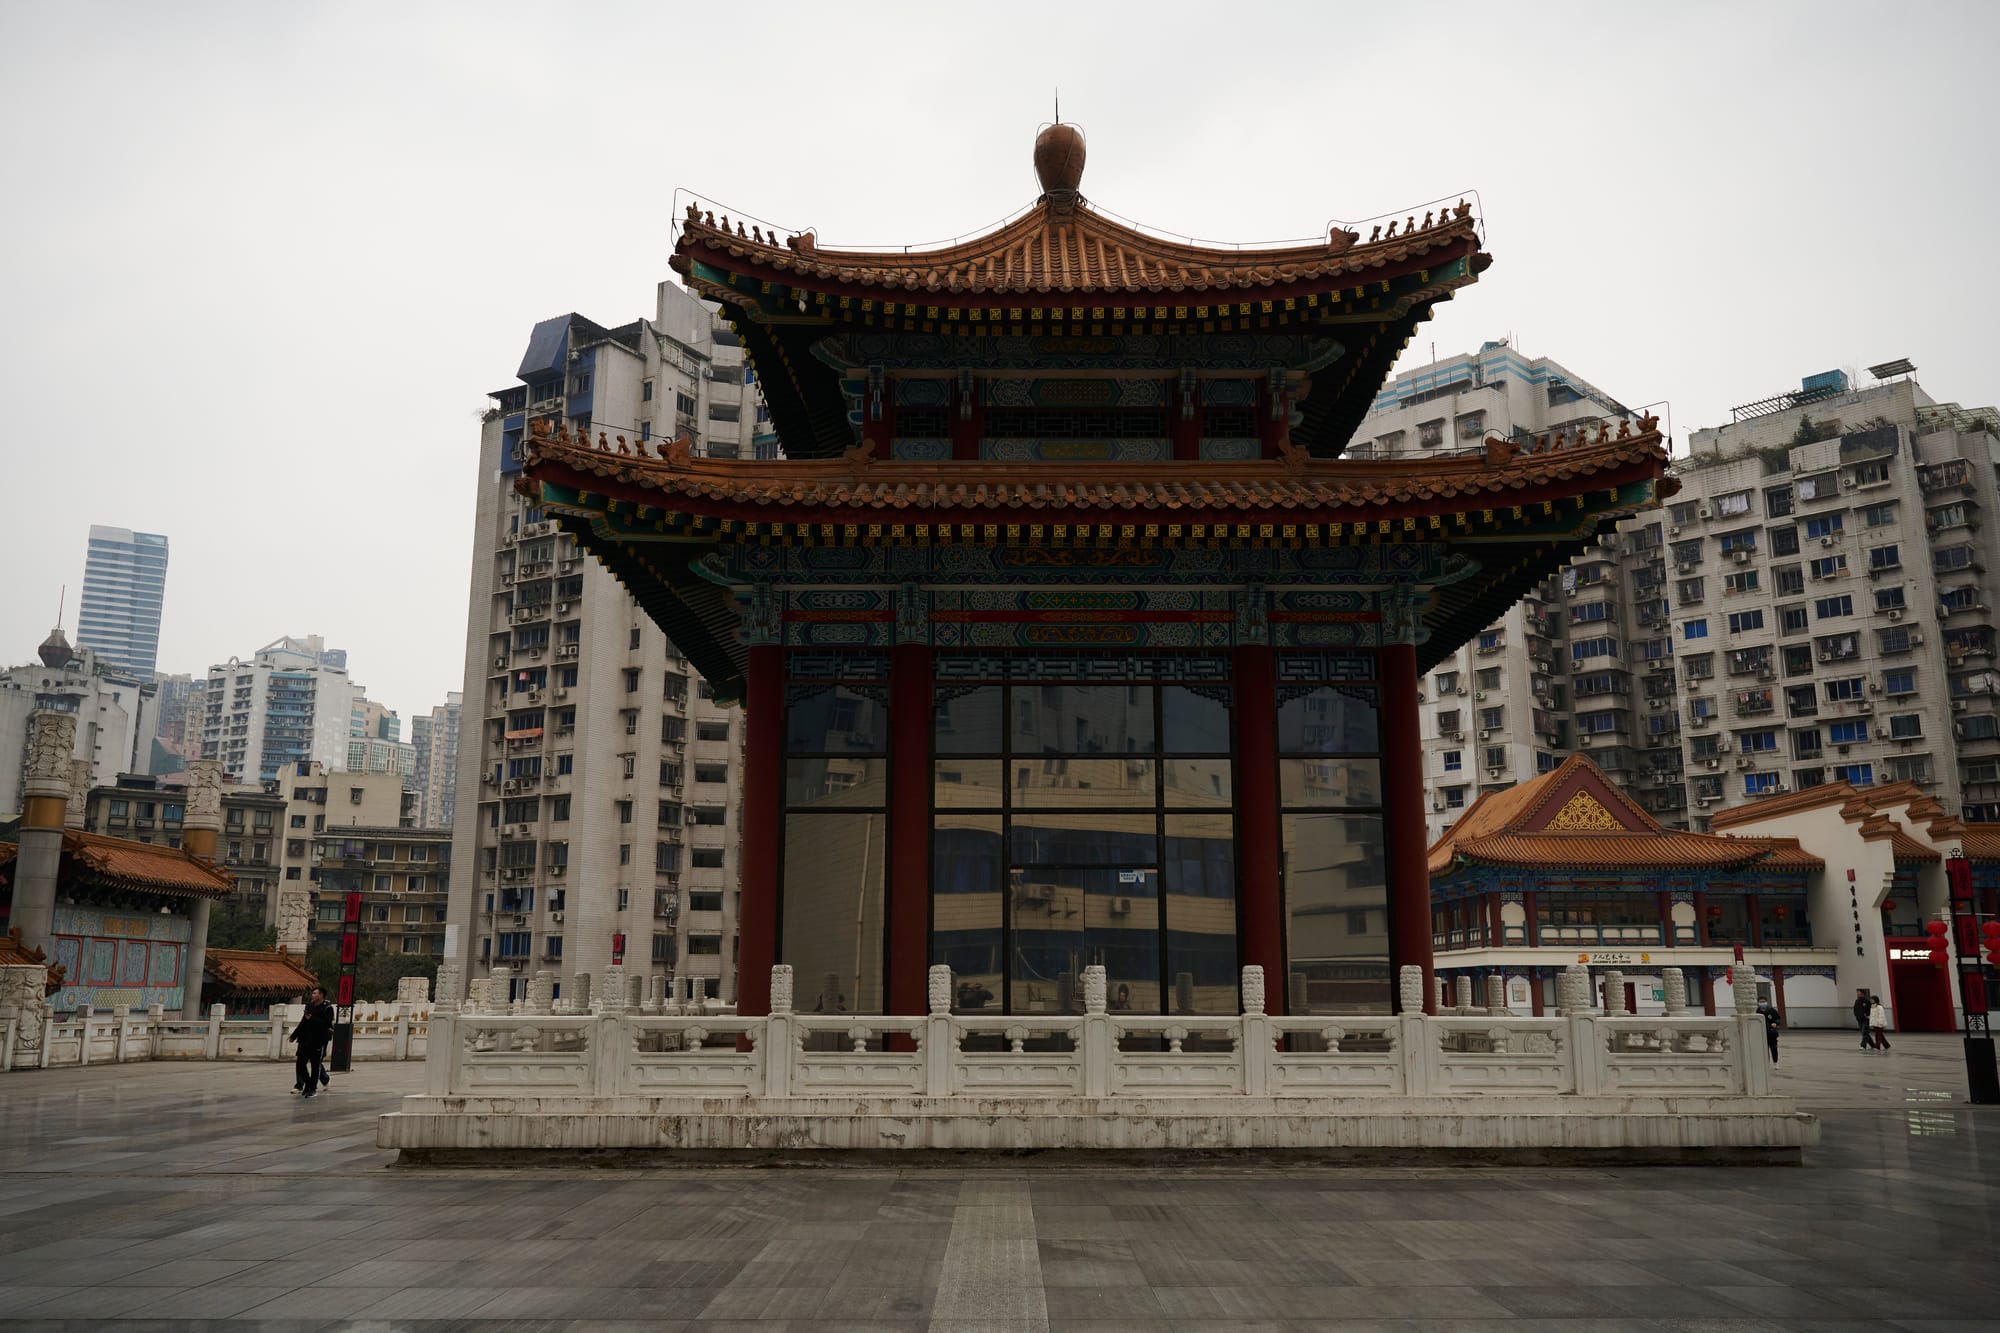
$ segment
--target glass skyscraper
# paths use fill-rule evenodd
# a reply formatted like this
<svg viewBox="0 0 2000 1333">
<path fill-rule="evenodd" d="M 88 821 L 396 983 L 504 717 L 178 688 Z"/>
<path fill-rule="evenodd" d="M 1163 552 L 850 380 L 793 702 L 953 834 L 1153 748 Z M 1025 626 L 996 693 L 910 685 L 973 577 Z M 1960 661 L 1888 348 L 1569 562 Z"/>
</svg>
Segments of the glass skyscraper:
<svg viewBox="0 0 2000 1333">
<path fill-rule="evenodd" d="M 168 555 L 168 537 L 93 524 L 90 531 L 77 642 L 150 681 L 155 673 Z"/>
</svg>

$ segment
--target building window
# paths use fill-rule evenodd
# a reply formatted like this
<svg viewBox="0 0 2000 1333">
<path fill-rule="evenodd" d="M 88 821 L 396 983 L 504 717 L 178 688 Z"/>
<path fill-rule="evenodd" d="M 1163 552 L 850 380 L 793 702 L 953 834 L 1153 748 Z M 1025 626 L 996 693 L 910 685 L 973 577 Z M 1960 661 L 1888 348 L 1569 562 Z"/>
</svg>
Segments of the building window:
<svg viewBox="0 0 2000 1333">
<path fill-rule="evenodd" d="M 623 673 L 625 684 L 625 693 L 638 693 L 641 673 L 639 668 L 626 668 Z"/>
<path fill-rule="evenodd" d="M 1684 623 L 1683 628 L 1684 639 L 1690 641 L 1704 639 L 1708 636 L 1708 626 L 1705 618 L 1690 620 Z"/>
<path fill-rule="evenodd" d="M 628 824 L 632 823 L 633 805 L 632 800 L 620 800 L 615 803 L 619 824 Z"/>
<path fill-rule="evenodd" d="M 1868 724 L 1866 720 L 1858 719 L 1831 723 L 1827 729 L 1827 738 L 1829 743 L 1838 745 L 1867 742 L 1868 738 Z"/>
<path fill-rule="evenodd" d="M 1460 772 L 1462 767 L 1461 756 L 1461 751 L 1457 750 L 1443 751 L 1442 758 L 1442 770 L 1446 772 Z"/>
<path fill-rule="evenodd" d="M 1842 595 L 1836 597 L 1822 598 L 1815 601 L 1814 605 L 1816 617 L 1821 620 L 1851 616 L 1853 612 L 1852 595 Z"/>
<path fill-rule="evenodd" d="M 1732 634 L 1764 628 L 1764 616 L 1761 608 L 1753 610 L 1731 613 L 1728 617 L 1728 627 Z"/>
</svg>

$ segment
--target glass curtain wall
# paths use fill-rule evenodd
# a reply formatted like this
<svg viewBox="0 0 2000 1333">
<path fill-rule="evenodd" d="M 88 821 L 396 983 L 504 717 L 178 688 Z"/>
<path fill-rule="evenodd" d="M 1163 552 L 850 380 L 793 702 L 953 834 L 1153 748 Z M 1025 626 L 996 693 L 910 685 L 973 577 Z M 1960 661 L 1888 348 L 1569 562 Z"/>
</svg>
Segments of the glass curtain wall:
<svg viewBox="0 0 2000 1333">
<path fill-rule="evenodd" d="M 802 1011 L 872 1013 L 884 1012 L 885 882 L 888 851 L 888 716 L 886 688 L 874 684 L 793 684 L 787 690 L 785 800 L 780 890 L 781 914 L 778 960 L 794 967 L 795 1005 Z"/>
<path fill-rule="evenodd" d="M 1288 1011 L 1293 1014 L 1388 1013 L 1392 1008 L 1384 820 L 1382 810 L 1377 690 L 1368 684 L 1291 687 L 1281 693 L 1278 713 L 1283 890 L 1285 907 Z"/>
<path fill-rule="evenodd" d="M 954 684 L 936 690 L 934 709 L 932 960 L 953 967 L 957 1010 L 1020 1013 L 1080 1013 L 1082 968 L 1105 966 L 1109 1009 L 1139 1013 L 1233 1013 L 1237 1002 L 1236 918 L 1228 687 L 1139 684 Z"/>
</svg>

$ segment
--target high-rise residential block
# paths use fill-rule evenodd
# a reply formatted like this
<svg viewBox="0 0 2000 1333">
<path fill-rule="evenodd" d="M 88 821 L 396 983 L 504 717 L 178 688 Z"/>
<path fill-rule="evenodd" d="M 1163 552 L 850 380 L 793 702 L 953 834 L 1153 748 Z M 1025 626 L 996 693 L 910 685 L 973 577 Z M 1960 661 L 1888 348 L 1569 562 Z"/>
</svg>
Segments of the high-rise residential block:
<svg viewBox="0 0 2000 1333">
<path fill-rule="evenodd" d="M 1421 687 L 1420 714 L 1424 739 L 1428 834 L 1433 840 L 1485 791 L 1505 788 L 1550 770 L 1575 748 L 1588 746 L 1597 764 L 1622 778 L 1633 768 L 1639 736 L 1632 711 L 1637 705 L 1629 663 L 1602 661 L 1603 632 L 1623 620 L 1622 589 L 1606 563 L 1590 558 L 1526 590 L 1522 600 L 1433 669 Z M 1526 358 L 1504 341 L 1492 341 L 1473 354 L 1453 356 L 1397 376 L 1378 393 L 1348 452 L 1353 457 L 1396 458 L 1481 450 L 1490 436 L 1518 441 L 1631 415 L 1625 406 L 1551 358 Z"/>
<path fill-rule="evenodd" d="M 462 722 L 458 732 L 451 913 L 472 978 L 505 966 L 517 990 L 534 971 L 549 969 L 566 988 L 578 973 L 601 975 L 622 939 L 626 966 L 726 1000 L 734 997 L 741 710 L 717 700 L 654 622 L 672 613 L 639 606 L 611 573 L 577 545 L 571 532 L 518 495 L 519 443 L 536 422 L 558 423 L 649 452 L 676 435 L 689 437 L 699 453 L 743 458 L 767 446 L 761 395 L 744 366 L 741 345 L 709 309 L 677 285 L 662 283 L 653 317 L 610 330 L 572 313 L 536 324 L 514 385 L 497 391 L 482 436 Z"/>
<path fill-rule="evenodd" d="M 1684 782 L 1692 823 L 1705 828 L 1713 814 L 1766 796 L 1844 779 L 1859 786 L 1911 780 L 1967 821 L 2000 820 L 2000 664 L 1996 664 L 1996 590 L 1985 571 L 2000 564 L 2000 534 L 1988 524 L 2000 500 L 2000 413 L 1936 402 L 1909 375 L 1908 363 L 1891 363 L 1865 388 L 1838 371 L 1803 380 L 1799 389 L 1737 409 L 1731 423 L 1697 431 L 1676 473 L 1681 488 L 1662 512 L 1627 525 L 1646 546 L 1670 607 L 1656 601 L 1642 650 L 1672 668 L 1685 740 Z"/>
<path fill-rule="evenodd" d="M 454 823 L 460 718 L 463 696 L 460 691 L 450 691 L 443 705 L 434 706 L 428 715 L 412 718 L 412 742 L 415 753 L 415 786 L 419 796 L 419 822 L 425 827 L 450 829 Z"/>
<path fill-rule="evenodd" d="M 93 524 L 90 529 L 78 628 L 78 646 L 96 651 L 104 658 L 150 681 L 156 669 L 170 543 L 167 536 Z"/>
<path fill-rule="evenodd" d="M 344 651 L 326 649 L 319 635 L 301 639 L 286 637 L 260 648 L 248 663 L 236 659 L 210 668 L 206 695 L 207 713 L 202 735 L 202 757 L 222 760 L 229 782 L 271 781 L 300 763 L 317 763 L 333 769 L 347 766 L 357 690 L 347 674 Z"/>
</svg>

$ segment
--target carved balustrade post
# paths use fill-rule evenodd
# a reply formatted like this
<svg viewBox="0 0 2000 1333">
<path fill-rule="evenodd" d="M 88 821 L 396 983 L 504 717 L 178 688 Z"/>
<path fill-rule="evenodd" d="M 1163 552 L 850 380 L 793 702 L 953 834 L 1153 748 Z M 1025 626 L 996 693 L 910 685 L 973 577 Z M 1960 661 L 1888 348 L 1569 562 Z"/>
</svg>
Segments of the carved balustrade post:
<svg viewBox="0 0 2000 1333">
<path fill-rule="evenodd" d="M 1622 971 L 1612 970 L 1606 972 L 1603 983 L 1604 991 L 1604 1012 L 1607 1017 L 1625 1016 L 1624 977 Z"/>
<path fill-rule="evenodd" d="M 1103 1097 L 1110 1093 L 1110 1051 L 1116 1040 L 1107 1013 L 1107 975 L 1102 965 L 1090 965 L 1083 970 L 1084 1017 L 1082 1027 L 1082 1054 L 1084 1096 Z"/>
<path fill-rule="evenodd" d="M 771 967 L 769 1013 L 763 1021 L 763 1035 L 756 1044 L 763 1057 L 766 1097 L 789 1097 L 794 1056 L 798 1043 L 794 1010 L 794 971 L 790 964 L 776 964 Z"/>
<path fill-rule="evenodd" d="M 1395 1049 L 1401 1072 L 1401 1093 L 1411 1096 L 1427 1095 L 1433 1085 L 1432 1066 L 1436 1059 L 1437 1026 L 1427 1018 L 1423 1002 L 1424 974 L 1421 965 L 1402 965 L 1398 973 L 1401 1007 L 1395 1038 Z M 1442 978 L 1434 978 L 1437 989 L 1438 1009 L 1442 1008 Z"/>
<path fill-rule="evenodd" d="M 1270 1021 L 1265 1012 L 1265 980 L 1263 968 L 1258 965 L 1247 965 L 1242 970 L 1241 985 L 1243 1013 L 1236 1054 L 1240 1068 L 1241 1090 L 1245 1095 L 1259 1097 L 1268 1095 L 1273 1039 Z"/>
<path fill-rule="evenodd" d="M 924 1066 L 924 1087 L 928 1096 L 948 1096 L 953 1090 L 953 1073 L 958 1045 L 951 1007 L 953 992 L 952 973 L 948 965 L 931 965 L 927 971 L 927 1011 L 925 1034 L 921 1049 Z"/>
<path fill-rule="evenodd" d="M 1504 974 L 1496 971 L 1488 974 L 1486 981 L 1486 1005 L 1489 1015 L 1502 1016 L 1510 1014 L 1506 999 L 1506 986 Z"/>
<path fill-rule="evenodd" d="M 426 1041 L 425 1090 L 428 1095 L 438 1097 L 450 1095 L 461 1055 L 458 1031 L 459 1016 L 455 1008 L 440 1007 L 434 1010 L 429 1022 Z"/>
<path fill-rule="evenodd" d="M 1687 990 L 1683 971 L 1678 968 L 1663 968 L 1662 973 L 1663 996 L 1666 1015 L 1670 1017 L 1683 1016 L 1687 1010 Z"/>
<path fill-rule="evenodd" d="M 1735 1016 L 1732 1054 L 1734 1063 L 1741 1072 L 1739 1087 L 1748 1096 L 1768 1095 L 1770 1090 L 1770 1059 L 1764 1031 L 1764 1019 L 1757 1012 L 1757 991 L 1755 970 L 1747 964 L 1737 962 L 1732 969 L 1731 987 Z"/>
</svg>

